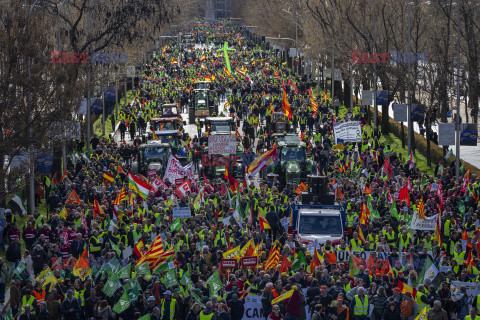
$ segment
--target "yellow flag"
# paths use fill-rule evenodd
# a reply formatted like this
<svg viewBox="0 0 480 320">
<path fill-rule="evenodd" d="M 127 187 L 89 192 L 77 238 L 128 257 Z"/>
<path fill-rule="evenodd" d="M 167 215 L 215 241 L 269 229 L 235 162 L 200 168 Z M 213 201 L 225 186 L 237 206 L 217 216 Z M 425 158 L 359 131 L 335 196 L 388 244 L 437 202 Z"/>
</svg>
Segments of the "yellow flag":
<svg viewBox="0 0 480 320">
<path fill-rule="evenodd" d="M 415 319 L 416 320 L 421 320 L 426 319 L 427 315 L 426 314 L 426 306 L 418 315 Z"/>
<path fill-rule="evenodd" d="M 57 278 L 52 274 L 50 275 L 48 275 L 44 280 L 44 282 L 42 286 L 44 289 L 48 284 L 52 283 L 51 287 L 55 286 L 57 283 Z"/>
<path fill-rule="evenodd" d="M 271 304 L 274 305 L 279 302 L 289 298 L 293 295 L 294 290 L 293 289 L 291 290 L 286 292 L 282 294 L 276 298 L 272 300 Z"/>
<path fill-rule="evenodd" d="M 60 218 L 65 220 L 67 217 L 67 211 L 65 207 L 65 205 L 62 210 L 61 209 L 59 216 L 60 214 Z"/>
<path fill-rule="evenodd" d="M 238 254 L 240 251 L 240 246 L 238 246 L 228 251 L 223 254 L 223 258 L 226 259 L 235 258 Z"/>
<path fill-rule="evenodd" d="M 48 266 L 47 269 L 41 271 L 39 275 L 35 280 L 38 282 L 44 282 L 49 276 L 53 276 L 53 272 L 52 271 Z"/>
</svg>

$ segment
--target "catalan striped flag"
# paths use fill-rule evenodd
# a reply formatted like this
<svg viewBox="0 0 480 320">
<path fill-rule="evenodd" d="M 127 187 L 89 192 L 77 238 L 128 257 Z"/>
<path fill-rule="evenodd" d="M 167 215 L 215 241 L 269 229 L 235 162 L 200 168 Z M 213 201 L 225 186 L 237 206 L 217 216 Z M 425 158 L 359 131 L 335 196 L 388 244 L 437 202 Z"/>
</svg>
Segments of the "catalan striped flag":
<svg viewBox="0 0 480 320">
<path fill-rule="evenodd" d="M 314 116 L 318 110 L 318 106 L 314 99 L 312 89 L 311 91 L 311 87 L 308 91 L 310 99 L 311 107 L 311 108 L 314 113 Z"/>
<path fill-rule="evenodd" d="M 150 263 L 149 264 L 151 270 L 154 270 L 163 263 L 170 257 L 172 256 L 175 257 L 174 245 L 172 247 L 160 255 L 156 257 L 156 260 L 154 261 L 146 260 Z"/>
<path fill-rule="evenodd" d="M 137 261 L 136 265 L 139 265 L 145 262 L 150 262 L 148 263 L 155 262 L 158 258 L 158 257 L 164 253 L 163 244 L 161 239 L 161 235 L 158 235 L 153 241 L 149 247 L 147 251 L 142 257 L 142 258 Z"/>
<path fill-rule="evenodd" d="M 248 167 L 246 173 L 248 177 L 252 176 L 256 174 L 269 164 L 276 160 L 277 158 L 277 147 L 276 144 L 273 148 L 262 155 L 258 156 Z"/>
<path fill-rule="evenodd" d="M 277 269 L 276 268 L 277 266 L 279 261 L 280 251 L 280 246 L 277 244 L 279 243 L 275 243 L 274 247 L 271 248 L 269 256 L 265 264 L 265 266 L 264 270 L 268 272 L 271 268 Z"/>
<path fill-rule="evenodd" d="M 122 188 L 118 195 L 113 203 L 114 205 L 118 205 L 123 201 L 127 200 L 126 193 L 126 192 L 123 186 Z"/>
<path fill-rule="evenodd" d="M 102 208 L 99 204 L 99 203 L 95 197 L 94 202 L 94 217 L 96 216 L 95 213 L 98 215 L 104 216 L 105 214 L 104 210 Z"/>
</svg>

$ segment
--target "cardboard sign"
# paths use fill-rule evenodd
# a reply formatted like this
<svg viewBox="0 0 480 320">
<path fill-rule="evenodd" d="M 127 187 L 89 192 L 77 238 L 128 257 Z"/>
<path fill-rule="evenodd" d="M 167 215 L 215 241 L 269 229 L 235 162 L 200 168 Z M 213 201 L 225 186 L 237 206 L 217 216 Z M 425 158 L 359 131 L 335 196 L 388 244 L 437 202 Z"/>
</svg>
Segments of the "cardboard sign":
<svg viewBox="0 0 480 320">
<path fill-rule="evenodd" d="M 148 177 L 155 176 L 157 173 L 155 169 L 151 169 L 147 171 L 147 175 L 150 176 Z"/>
<path fill-rule="evenodd" d="M 186 192 L 191 192 L 190 182 L 191 181 L 187 180 L 176 188 L 174 191 L 174 192 L 178 199 L 182 199 L 185 196 Z"/>
<path fill-rule="evenodd" d="M 184 179 L 182 178 L 178 178 L 180 179 L 175 179 L 175 185 L 179 186 L 180 185 L 184 182 Z"/>
<path fill-rule="evenodd" d="M 256 267 L 258 263 L 258 257 L 254 256 L 248 256 L 246 257 L 242 257 L 240 260 L 241 266 L 244 267 Z"/>
<path fill-rule="evenodd" d="M 208 154 L 236 154 L 237 141 L 235 135 L 210 135 L 208 138 Z"/>
<path fill-rule="evenodd" d="M 191 216 L 191 211 L 190 207 L 175 207 L 174 206 L 172 215 L 174 219 L 179 218 L 190 218 Z"/>
<path fill-rule="evenodd" d="M 223 268 L 232 269 L 236 269 L 237 267 L 237 260 L 235 259 L 223 259 L 222 257 L 221 262 L 221 267 Z"/>
</svg>

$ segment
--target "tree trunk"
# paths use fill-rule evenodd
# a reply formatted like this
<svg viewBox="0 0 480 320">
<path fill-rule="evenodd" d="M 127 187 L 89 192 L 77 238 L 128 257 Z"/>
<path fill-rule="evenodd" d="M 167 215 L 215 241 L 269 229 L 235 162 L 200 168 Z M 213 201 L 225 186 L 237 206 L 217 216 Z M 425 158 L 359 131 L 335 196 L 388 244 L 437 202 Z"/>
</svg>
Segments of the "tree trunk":
<svg viewBox="0 0 480 320">
<path fill-rule="evenodd" d="M 383 105 L 382 108 L 382 117 L 381 124 L 382 134 L 384 135 L 388 135 L 389 133 L 389 114 L 388 116 L 389 106 L 387 105 Z"/>
<path fill-rule="evenodd" d="M 344 82 L 344 93 L 343 97 L 344 103 L 346 108 L 349 109 L 352 98 L 350 94 L 351 92 L 351 83 L 350 79 L 349 79 Z"/>
</svg>

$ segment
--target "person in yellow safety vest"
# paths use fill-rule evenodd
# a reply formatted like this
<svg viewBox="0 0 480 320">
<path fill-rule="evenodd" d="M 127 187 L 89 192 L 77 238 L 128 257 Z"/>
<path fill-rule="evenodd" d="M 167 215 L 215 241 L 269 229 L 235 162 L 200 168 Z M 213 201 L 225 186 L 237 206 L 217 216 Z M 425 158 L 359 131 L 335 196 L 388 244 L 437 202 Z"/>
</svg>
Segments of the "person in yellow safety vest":
<svg viewBox="0 0 480 320">
<path fill-rule="evenodd" d="M 94 230 L 92 235 L 89 240 L 90 252 L 92 254 L 96 257 L 99 257 L 101 253 L 102 247 L 100 242 L 98 238 L 98 231 L 96 230 Z"/>
<path fill-rule="evenodd" d="M 470 309 L 470 314 L 466 316 L 465 315 L 465 320 L 480 320 L 480 316 L 478 315 L 477 314 L 477 310 L 475 308 L 471 308 L 473 309 Z"/>
<path fill-rule="evenodd" d="M 22 310 L 20 311 L 24 312 L 25 310 L 25 306 L 29 305 L 31 310 L 35 310 L 37 306 L 37 303 L 35 297 L 31 294 L 31 290 L 29 289 L 28 288 L 25 292 L 25 294 L 22 298 Z"/>
<path fill-rule="evenodd" d="M 161 315 L 160 319 L 164 319 L 166 318 L 171 320 L 176 319 L 175 317 L 176 313 L 178 313 L 176 310 L 176 300 L 172 298 L 172 294 L 170 290 L 166 290 L 163 294 L 165 298 L 161 299 L 160 307 Z"/>
<path fill-rule="evenodd" d="M 357 289 L 357 295 L 355 295 L 350 304 L 350 310 L 353 310 L 354 320 L 367 320 L 368 313 L 369 309 L 369 303 L 367 295 L 365 294 L 365 290 L 362 286 Z"/>
<path fill-rule="evenodd" d="M 448 243 L 451 233 L 451 221 L 449 220 L 449 216 L 448 214 L 441 218 L 443 223 L 442 226 L 442 242 Z"/>
<path fill-rule="evenodd" d="M 350 247 L 352 251 L 363 251 L 362 245 L 362 241 L 359 239 L 358 234 L 359 233 L 355 232 L 353 234 L 353 239 L 350 240 Z"/>
<path fill-rule="evenodd" d="M 150 233 L 152 231 L 153 225 L 151 220 L 150 219 L 146 219 L 146 223 L 144 227 L 144 232 L 146 233 Z"/>
<path fill-rule="evenodd" d="M 314 136 L 313 134 L 315 146 L 316 144 L 317 146 L 321 144 L 322 140 L 322 136 L 320 132 L 315 133 Z"/>
<path fill-rule="evenodd" d="M 213 318 L 214 314 L 213 303 L 210 301 L 208 301 L 205 305 L 205 309 L 200 312 L 199 316 L 199 320 L 210 320 Z"/>
<path fill-rule="evenodd" d="M 421 312 L 424 308 L 428 308 L 426 310 L 427 313 L 429 311 L 430 307 L 430 305 L 428 301 L 427 296 L 424 292 L 424 286 L 423 284 L 419 284 L 418 286 L 418 290 L 416 295 L 415 300 L 417 304 L 418 310 L 418 312 Z"/>
<path fill-rule="evenodd" d="M 356 225 L 357 225 L 356 220 L 358 217 L 358 215 L 353 213 L 351 209 L 347 209 L 346 213 L 347 227 L 347 235 L 351 236 Z"/>
<path fill-rule="evenodd" d="M 458 265 L 462 265 L 466 259 L 465 258 L 465 254 L 466 252 L 462 250 L 462 244 L 457 244 L 456 249 L 457 250 L 453 252 L 453 257 L 455 261 L 456 261 Z"/>
<path fill-rule="evenodd" d="M 404 230 L 399 238 L 399 246 L 403 252 L 404 251 L 407 250 L 409 245 L 412 243 L 411 238 L 409 233 L 407 233 L 407 230 Z"/>
<path fill-rule="evenodd" d="M 391 226 L 387 226 L 387 230 L 383 230 L 383 234 L 385 239 L 386 239 L 388 245 L 392 248 L 396 248 L 396 239 L 395 232 L 392 228 Z"/>
</svg>

